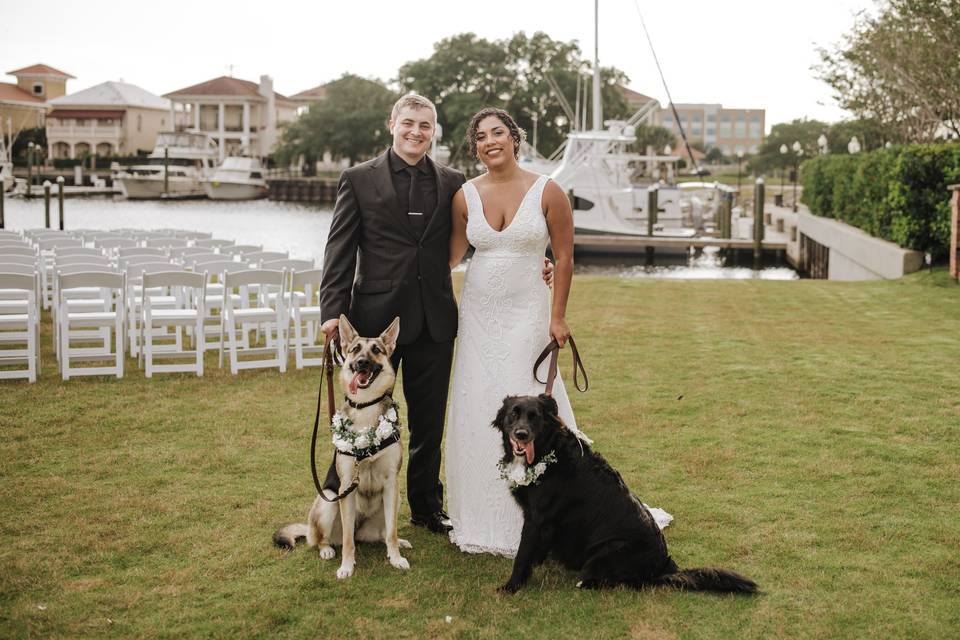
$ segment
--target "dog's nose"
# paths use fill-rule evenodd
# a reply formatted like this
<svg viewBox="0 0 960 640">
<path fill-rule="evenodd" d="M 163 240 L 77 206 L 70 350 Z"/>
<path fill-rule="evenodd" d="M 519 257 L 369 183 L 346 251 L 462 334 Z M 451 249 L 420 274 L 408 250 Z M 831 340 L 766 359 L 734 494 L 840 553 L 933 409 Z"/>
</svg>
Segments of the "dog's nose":
<svg viewBox="0 0 960 640">
<path fill-rule="evenodd" d="M 356 368 L 361 371 L 367 370 L 371 368 L 372 362 L 367 357 L 362 357 L 357 360 L 355 364 Z"/>
<path fill-rule="evenodd" d="M 522 442 L 526 441 L 529 437 L 530 433 L 525 429 L 517 429 L 514 433 L 515 438 L 518 442 Z"/>
</svg>

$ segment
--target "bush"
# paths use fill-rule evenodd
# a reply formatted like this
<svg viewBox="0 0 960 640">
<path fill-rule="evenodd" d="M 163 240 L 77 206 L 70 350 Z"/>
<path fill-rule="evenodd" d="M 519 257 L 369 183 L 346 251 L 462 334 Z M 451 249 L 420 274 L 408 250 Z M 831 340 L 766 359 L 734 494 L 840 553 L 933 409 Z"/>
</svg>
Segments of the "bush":
<svg viewBox="0 0 960 640">
<path fill-rule="evenodd" d="M 864 230 L 872 235 L 891 241 L 905 248 L 931 252 L 935 260 L 942 258 L 949 252 L 949 198 L 948 185 L 960 182 L 960 144 L 938 144 L 934 145 L 915 145 L 875 151 L 854 156 L 848 155 L 821 156 L 805 162 L 802 167 L 803 201 L 814 214 L 838 219 Z"/>
</svg>

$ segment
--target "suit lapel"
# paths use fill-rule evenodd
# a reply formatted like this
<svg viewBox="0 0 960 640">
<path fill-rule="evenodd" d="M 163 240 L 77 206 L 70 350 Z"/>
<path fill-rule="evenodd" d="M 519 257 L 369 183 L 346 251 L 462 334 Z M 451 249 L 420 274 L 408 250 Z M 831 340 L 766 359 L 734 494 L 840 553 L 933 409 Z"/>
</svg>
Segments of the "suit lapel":
<svg viewBox="0 0 960 640">
<path fill-rule="evenodd" d="M 398 221 L 398 223 L 412 239 L 417 240 L 409 220 L 408 212 L 402 211 L 393 183 L 391 168 L 388 156 L 389 150 L 378 157 L 372 168 L 374 173 L 374 184 L 380 197 L 386 204 L 389 209 L 393 219 Z"/>
</svg>

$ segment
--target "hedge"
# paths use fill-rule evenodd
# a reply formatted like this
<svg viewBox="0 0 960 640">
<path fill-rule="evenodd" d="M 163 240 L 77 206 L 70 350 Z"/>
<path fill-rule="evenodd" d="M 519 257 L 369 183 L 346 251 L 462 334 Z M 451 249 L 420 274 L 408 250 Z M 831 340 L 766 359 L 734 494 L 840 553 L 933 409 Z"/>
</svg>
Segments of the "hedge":
<svg viewBox="0 0 960 640">
<path fill-rule="evenodd" d="M 807 161 L 802 165 L 803 201 L 814 214 L 838 219 L 864 230 L 872 235 L 894 242 L 902 247 L 931 253 L 935 260 L 945 257 L 949 251 L 950 194 L 947 185 L 960 183 L 960 144 L 938 144 L 934 145 L 910 145 L 855 155 L 825 155 Z"/>
</svg>

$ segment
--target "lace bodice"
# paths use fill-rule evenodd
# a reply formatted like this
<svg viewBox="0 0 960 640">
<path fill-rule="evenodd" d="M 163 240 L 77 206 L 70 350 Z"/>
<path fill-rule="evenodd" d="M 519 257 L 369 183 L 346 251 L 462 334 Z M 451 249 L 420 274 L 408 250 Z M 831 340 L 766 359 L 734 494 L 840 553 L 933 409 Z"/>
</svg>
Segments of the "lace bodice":
<svg viewBox="0 0 960 640">
<path fill-rule="evenodd" d="M 526 256 L 535 255 L 542 259 L 549 239 L 547 226 L 542 210 L 542 193 L 549 178 L 541 175 L 525 194 L 509 226 L 498 232 L 491 227 L 485 216 L 479 192 L 472 181 L 468 181 L 463 187 L 468 209 L 467 238 L 478 254 L 493 256 Z"/>
</svg>

